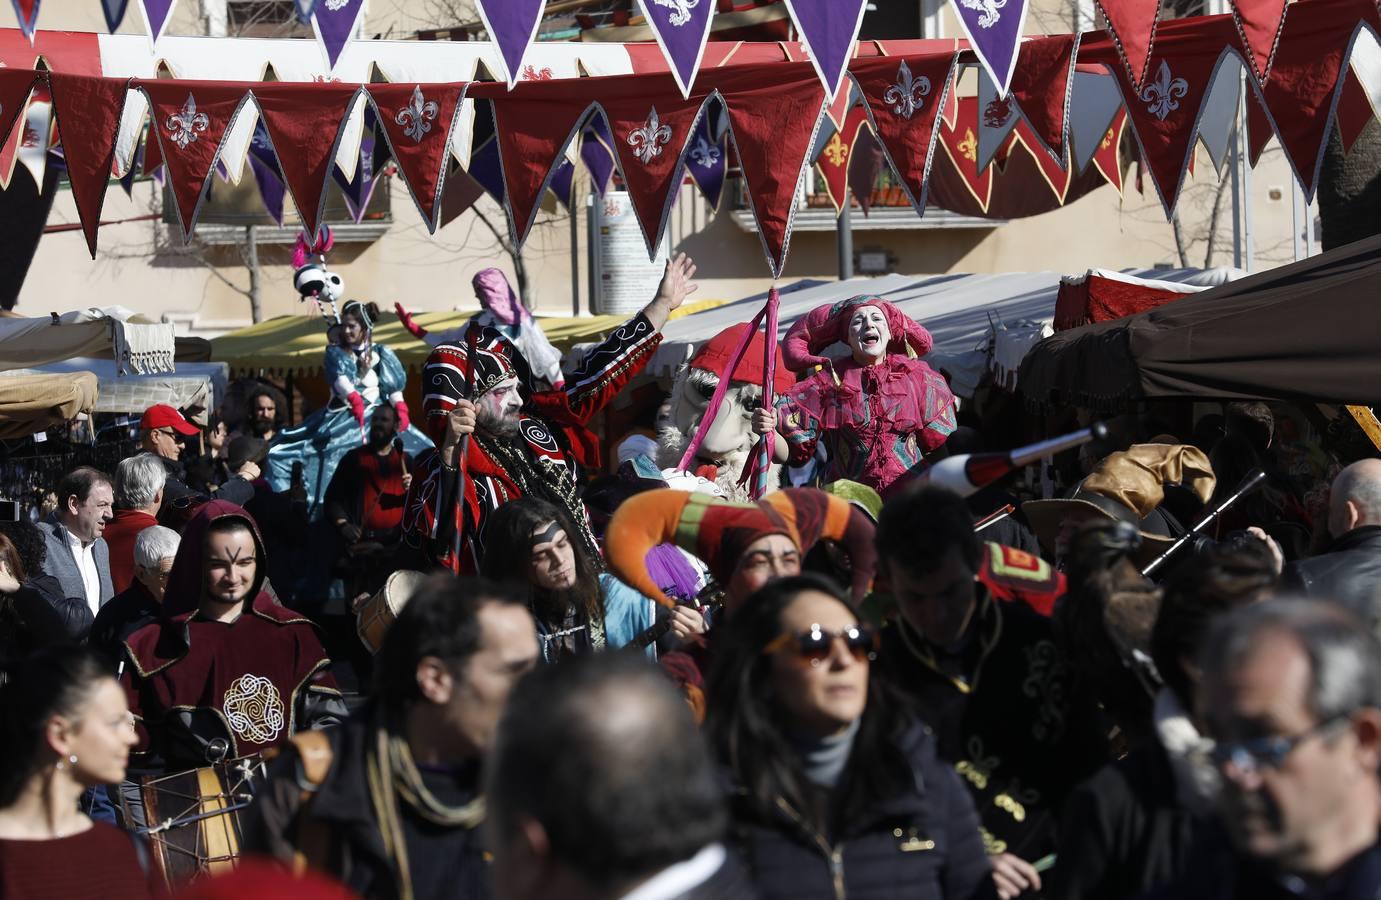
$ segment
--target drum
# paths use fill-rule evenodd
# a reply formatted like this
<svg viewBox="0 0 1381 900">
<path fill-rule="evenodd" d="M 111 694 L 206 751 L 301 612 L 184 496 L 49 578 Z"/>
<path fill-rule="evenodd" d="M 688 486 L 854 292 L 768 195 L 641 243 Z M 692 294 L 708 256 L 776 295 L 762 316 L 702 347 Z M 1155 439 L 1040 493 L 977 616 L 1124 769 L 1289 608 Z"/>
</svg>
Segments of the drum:
<svg viewBox="0 0 1381 900">
<path fill-rule="evenodd" d="M 221 762 L 210 766 L 170 775 L 144 778 L 139 792 L 146 826 L 137 831 L 148 839 L 152 866 L 169 891 L 200 877 L 217 875 L 233 869 L 240 854 L 239 813 L 248 807 L 258 786 L 266 778 L 264 761 L 256 756 Z M 126 808 L 126 821 L 134 814 Z"/>
<path fill-rule="evenodd" d="M 377 653 L 385 634 L 413 594 L 427 577 L 424 573 L 408 570 L 398 570 L 390 575 L 385 584 L 358 612 L 357 632 L 362 642 L 371 653 Z"/>
</svg>

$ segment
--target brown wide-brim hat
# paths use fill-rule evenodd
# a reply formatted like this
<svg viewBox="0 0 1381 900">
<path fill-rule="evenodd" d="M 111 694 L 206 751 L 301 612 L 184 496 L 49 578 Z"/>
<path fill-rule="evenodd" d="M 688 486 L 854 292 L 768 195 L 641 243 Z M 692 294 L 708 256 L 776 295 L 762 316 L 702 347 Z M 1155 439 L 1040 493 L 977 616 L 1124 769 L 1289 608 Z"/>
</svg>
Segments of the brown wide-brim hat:
<svg viewBox="0 0 1381 900">
<path fill-rule="evenodd" d="M 1028 501 L 1022 504 L 1022 510 L 1045 552 L 1053 554 L 1061 522 L 1074 510 L 1086 509 L 1108 518 L 1122 520 L 1136 526 L 1142 538 L 1142 548 L 1132 557 L 1139 565 L 1150 561 L 1174 543 L 1177 537 L 1169 533 L 1168 522 L 1157 510 L 1164 498 L 1164 485 L 1183 484 L 1205 502 L 1210 498 L 1217 483 L 1207 456 L 1198 448 L 1188 445 L 1160 444 L 1141 444 L 1106 456 L 1067 498 Z"/>
</svg>

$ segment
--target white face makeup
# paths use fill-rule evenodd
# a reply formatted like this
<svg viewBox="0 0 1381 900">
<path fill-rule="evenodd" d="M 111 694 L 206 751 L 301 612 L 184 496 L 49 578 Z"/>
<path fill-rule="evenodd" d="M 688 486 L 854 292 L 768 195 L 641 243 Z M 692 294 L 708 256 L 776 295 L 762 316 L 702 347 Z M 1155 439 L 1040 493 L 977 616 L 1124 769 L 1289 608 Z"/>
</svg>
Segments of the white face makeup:
<svg viewBox="0 0 1381 900">
<path fill-rule="evenodd" d="M 480 428 L 495 436 L 509 437 L 517 434 L 523 400 L 520 392 L 518 379 L 514 377 L 500 381 L 478 398 L 476 402 L 477 423 Z"/>
<path fill-rule="evenodd" d="M 861 306 L 851 316 L 848 324 L 847 341 L 856 361 L 863 364 L 873 364 L 885 357 L 891 334 L 885 315 L 879 308 L 872 306 Z"/>
</svg>

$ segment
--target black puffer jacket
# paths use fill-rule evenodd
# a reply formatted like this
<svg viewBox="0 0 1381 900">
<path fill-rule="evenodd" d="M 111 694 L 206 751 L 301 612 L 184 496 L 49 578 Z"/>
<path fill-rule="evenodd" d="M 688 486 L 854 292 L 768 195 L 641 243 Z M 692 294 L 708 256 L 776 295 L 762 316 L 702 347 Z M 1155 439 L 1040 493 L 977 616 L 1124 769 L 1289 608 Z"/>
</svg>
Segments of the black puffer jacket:
<svg viewBox="0 0 1381 900">
<path fill-rule="evenodd" d="M 1326 553 L 1291 564 L 1284 574 L 1284 582 L 1311 596 L 1338 601 L 1374 625 L 1381 624 L 1381 526 L 1362 526 L 1346 533 L 1333 542 Z"/>
<path fill-rule="evenodd" d="M 745 791 L 733 794 L 734 844 L 749 867 L 762 900 L 966 900 L 996 897 L 990 864 L 983 847 L 973 803 L 952 768 L 937 759 L 933 734 L 918 724 L 906 731 L 897 744 L 911 764 L 914 788 L 861 806 L 865 811 L 839 823 L 835 835 L 822 835 L 782 801 L 769 815 L 750 807 Z M 839 783 L 848 786 L 850 772 Z"/>
</svg>

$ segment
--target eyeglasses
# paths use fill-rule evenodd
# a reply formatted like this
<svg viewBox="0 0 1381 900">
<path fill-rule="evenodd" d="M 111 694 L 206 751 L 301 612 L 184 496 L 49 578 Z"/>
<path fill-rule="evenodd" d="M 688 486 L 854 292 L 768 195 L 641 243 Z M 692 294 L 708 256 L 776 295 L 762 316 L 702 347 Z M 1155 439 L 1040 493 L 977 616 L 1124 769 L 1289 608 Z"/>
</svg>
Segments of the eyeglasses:
<svg viewBox="0 0 1381 900">
<path fill-rule="evenodd" d="M 1220 768 L 1230 763 L 1235 769 L 1244 774 L 1254 774 L 1263 769 L 1277 769 L 1300 744 L 1314 736 L 1323 736 L 1342 729 L 1338 727 L 1350 724 L 1351 714 L 1343 714 L 1326 720 L 1298 734 L 1286 736 L 1278 735 L 1232 742 L 1217 742 L 1209 752 L 1210 757 Z"/>
<path fill-rule="evenodd" d="M 786 632 L 780 635 L 763 648 L 764 654 L 792 652 L 801 660 L 808 660 L 812 666 L 818 666 L 830 658 L 836 641 L 842 641 L 847 651 L 860 663 L 874 659 L 878 636 L 873 629 L 862 626 L 853 626 L 837 632 L 824 631 L 819 624 L 812 624 L 810 629 L 797 633 Z"/>
</svg>

